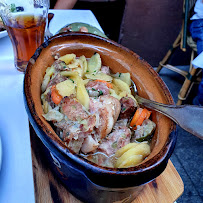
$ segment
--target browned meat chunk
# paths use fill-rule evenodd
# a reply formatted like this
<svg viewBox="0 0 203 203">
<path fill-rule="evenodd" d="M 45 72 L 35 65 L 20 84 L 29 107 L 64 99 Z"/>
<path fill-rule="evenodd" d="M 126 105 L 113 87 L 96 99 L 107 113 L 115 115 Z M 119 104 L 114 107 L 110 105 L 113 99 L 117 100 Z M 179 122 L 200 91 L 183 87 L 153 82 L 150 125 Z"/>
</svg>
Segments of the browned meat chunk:
<svg viewBox="0 0 203 203">
<path fill-rule="evenodd" d="M 67 69 L 66 64 L 65 62 L 60 60 L 56 60 L 53 64 L 54 67 L 56 71 L 62 71 L 66 69 Z"/>
<path fill-rule="evenodd" d="M 47 88 L 51 86 L 55 85 L 66 80 L 67 80 L 67 78 L 63 76 L 58 73 L 58 74 L 55 75 L 48 84 L 47 87 Z"/>
<path fill-rule="evenodd" d="M 106 96 L 101 96 L 97 99 L 90 98 L 90 105 L 89 109 L 90 113 L 95 114 L 97 119 L 96 126 L 96 133 L 97 133 L 99 137 L 98 138 L 99 140 L 104 138 L 111 132 L 114 125 L 118 118 L 120 111 L 120 104 L 119 100 L 109 95 L 104 95 Z"/>
<path fill-rule="evenodd" d="M 96 124 L 96 115 L 87 113 L 83 107 L 76 99 L 71 96 L 63 99 L 62 108 L 63 112 L 67 117 L 69 119 L 68 121 L 64 121 L 64 120 L 55 124 L 56 126 L 62 130 L 62 138 L 68 147 L 72 150 L 77 153 L 81 150 L 85 153 L 91 152 L 91 151 L 95 150 L 98 145 L 97 141 L 92 138 L 89 136 L 94 129 L 94 128 Z"/>
<path fill-rule="evenodd" d="M 119 117 L 119 119 L 123 119 L 127 118 L 130 119 L 134 114 L 136 110 L 137 106 L 136 102 L 131 98 L 129 97 L 123 97 L 120 99 L 121 107 L 121 111 Z"/>
<path fill-rule="evenodd" d="M 97 147 L 95 144 L 96 142 L 96 140 L 93 144 L 91 142 L 87 143 L 89 135 L 92 132 L 95 121 L 93 116 L 90 116 L 87 120 L 87 126 L 84 127 L 84 124 L 82 124 L 76 121 L 67 121 L 63 119 L 62 121 L 54 123 L 54 124 L 58 129 L 58 133 L 61 134 L 61 138 L 66 144 L 70 149 L 77 153 L 82 149 L 83 153 L 87 153 L 92 151 L 96 149 L 94 147 L 96 146 Z M 90 125 L 88 125 L 89 122 Z M 88 146 L 86 145 L 89 144 Z"/>
<path fill-rule="evenodd" d="M 61 138 L 70 149 L 76 153 L 79 153 L 80 149 L 82 146 L 83 140 L 84 142 L 85 133 L 84 133 L 80 131 L 82 125 L 77 122 L 71 121 L 67 121 L 63 119 L 62 121 L 54 123 L 54 124 L 57 128 L 58 133 L 62 134 L 60 135 Z"/>
<path fill-rule="evenodd" d="M 63 99 L 62 108 L 64 113 L 68 118 L 69 119 L 73 121 L 83 120 L 88 118 L 89 114 L 87 113 L 83 107 L 76 99 L 70 97 L 66 97 Z"/>
<path fill-rule="evenodd" d="M 84 140 L 84 136 L 79 136 L 77 140 L 75 140 L 73 139 L 68 142 L 65 141 L 67 140 L 64 140 L 68 148 L 76 153 L 79 153 L 82 146 L 82 144 Z"/>
<path fill-rule="evenodd" d="M 99 146 L 98 149 L 98 151 L 102 152 L 108 156 L 114 155 L 116 151 L 127 144 L 130 143 L 131 136 L 131 132 L 130 129 L 124 126 L 120 126 L 106 137 Z"/>
</svg>

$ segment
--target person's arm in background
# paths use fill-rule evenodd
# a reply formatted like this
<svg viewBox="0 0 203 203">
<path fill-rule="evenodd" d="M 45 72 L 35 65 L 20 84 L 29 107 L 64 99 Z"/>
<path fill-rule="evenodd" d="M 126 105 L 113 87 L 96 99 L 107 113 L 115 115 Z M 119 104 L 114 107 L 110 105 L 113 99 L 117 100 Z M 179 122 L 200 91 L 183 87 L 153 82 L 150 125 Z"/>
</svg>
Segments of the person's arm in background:
<svg viewBox="0 0 203 203">
<path fill-rule="evenodd" d="M 56 5 L 55 3 L 54 9 L 72 9 L 76 3 L 78 1 L 76 0 L 57 0 Z"/>
</svg>

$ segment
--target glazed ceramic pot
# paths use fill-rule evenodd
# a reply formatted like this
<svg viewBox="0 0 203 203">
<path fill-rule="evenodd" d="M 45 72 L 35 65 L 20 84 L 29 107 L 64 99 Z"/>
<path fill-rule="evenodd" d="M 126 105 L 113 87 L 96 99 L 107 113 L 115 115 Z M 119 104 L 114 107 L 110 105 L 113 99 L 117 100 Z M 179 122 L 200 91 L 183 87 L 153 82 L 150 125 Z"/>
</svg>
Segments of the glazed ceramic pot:
<svg viewBox="0 0 203 203">
<path fill-rule="evenodd" d="M 55 36 L 41 45 L 30 60 L 25 74 L 24 85 L 24 92 L 25 106 L 31 123 L 38 136 L 41 140 L 46 149 L 45 152 L 48 160 L 50 160 L 50 166 L 54 173 L 74 196 L 85 202 L 109 202 L 122 201 L 129 202 L 133 200 L 145 184 L 153 180 L 163 172 L 172 153 L 176 142 L 176 135 L 175 124 L 170 119 L 159 113 L 152 111 L 152 119 L 157 125 L 151 144 L 151 153 L 140 165 L 125 169 L 118 169 L 102 167 L 92 163 L 78 155 L 71 152 L 56 134 L 49 123 L 42 117 L 43 111 L 40 98 L 41 90 L 41 86 L 44 74 L 47 67 L 51 66 L 54 61 L 53 55 L 59 53 L 61 56 L 69 53 L 74 53 L 78 56 L 84 55 L 89 58 L 97 51 L 101 56 L 102 64 L 110 67 L 113 72 L 130 72 L 132 80 L 135 82 L 140 96 L 159 102 L 167 104 L 174 104 L 172 97 L 166 85 L 150 65 L 135 53 L 115 42 L 105 38 L 91 34 L 79 33 L 63 33 Z"/>
</svg>

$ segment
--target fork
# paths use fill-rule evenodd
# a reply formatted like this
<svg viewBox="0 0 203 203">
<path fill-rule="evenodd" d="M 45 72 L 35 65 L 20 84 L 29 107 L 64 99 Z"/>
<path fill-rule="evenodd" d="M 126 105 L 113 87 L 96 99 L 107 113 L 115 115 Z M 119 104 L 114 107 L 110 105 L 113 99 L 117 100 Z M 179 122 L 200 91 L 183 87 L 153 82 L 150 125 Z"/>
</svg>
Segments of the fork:
<svg viewBox="0 0 203 203">
<path fill-rule="evenodd" d="M 133 88 L 133 93 L 138 103 L 149 108 L 159 112 L 163 114 L 171 119 L 182 128 L 188 132 L 196 136 L 201 139 L 203 139 L 203 123 L 202 125 L 203 117 L 203 107 L 191 105 L 167 105 L 143 98 L 137 95 L 137 90 L 136 86 L 132 80 Z"/>
<path fill-rule="evenodd" d="M 53 36 L 54 35 L 50 32 L 49 27 L 50 22 L 54 16 L 54 14 L 52 13 L 48 13 L 48 23 L 44 38 L 45 40 L 45 41 L 49 39 L 49 38 Z"/>
</svg>

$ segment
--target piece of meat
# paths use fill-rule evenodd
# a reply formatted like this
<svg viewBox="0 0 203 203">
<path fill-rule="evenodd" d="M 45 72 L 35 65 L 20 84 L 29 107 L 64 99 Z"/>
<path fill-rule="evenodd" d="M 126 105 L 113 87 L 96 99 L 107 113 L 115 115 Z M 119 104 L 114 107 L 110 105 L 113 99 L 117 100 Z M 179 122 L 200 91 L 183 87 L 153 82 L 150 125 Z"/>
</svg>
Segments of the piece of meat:
<svg viewBox="0 0 203 203">
<path fill-rule="evenodd" d="M 109 87 L 106 87 L 108 86 L 104 83 L 99 81 L 90 81 L 86 84 L 86 88 L 90 97 L 97 97 L 101 95 L 108 95 L 109 93 Z"/>
<path fill-rule="evenodd" d="M 63 120 L 59 122 L 55 122 L 54 125 L 57 127 L 57 131 L 61 138 L 65 143 L 68 147 L 69 148 L 76 153 L 79 153 L 80 150 L 85 137 L 85 133 L 81 132 L 80 130 L 81 124 L 77 123 L 79 122 L 72 121 L 68 121 L 64 119 Z"/>
<path fill-rule="evenodd" d="M 54 124 L 63 131 L 63 135 L 62 138 L 68 147 L 72 150 L 77 153 L 81 150 L 85 153 L 91 152 L 92 150 L 96 149 L 97 145 L 95 140 L 94 144 L 92 139 L 91 141 L 89 136 L 94 129 L 94 128 L 96 124 L 96 115 L 92 114 L 89 114 L 77 100 L 71 96 L 69 97 L 65 97 L 63 100 L 62 107 L 63 113 L 67 116 L 68 120 L 67 121 L 59 122 L 58 124 Z"/>
<path fill-rule="evenodd" d="M 66 139 L 63 141 L 66 143 L 67 147 L 73 151 L 78 154 L 80 151 L 83 144 L 85 135 L 82 133 L 80 133 L 77 140 L 73 139 L 72 140 Z"/>
<path fill-rule="evenodd" d="M 70 149 L 77 153 L 79 152 L 83 144 L 84 140 L 93 130 L 95 126 L 96 122 L 96 116 L 94 115 L 90 115 L 76 99 L 71 96 L 67 97 L 65 97 L 62 102 L 62 107 L 63 113 L 67 116 L 68 120 L 66 121 L 61 122 L 54 124 L 63 131 L 63 135 L 62 137 L 64 141 Z"/>
<path fill-rule="evenodd" d="M 89 116 L 88 112 L 84 109 L 82 105 L 74 98 L 70 97 L 65 97 L 62 102 L 62 108 L 63 112 L 68 118 L 69 119 L 73 121 L 83 120 L 88 118 Z"/>
<path fill-rule="evenodd" d="M 97 150 L 98 151 L 102 152 L 108 156 L 114 155 L 116 151 L 127 144 L 130 143 L 131 136 L 131 132 L 130 129 L 124 126 L 120 126 L 106 137 L 99 146 Z"/>
<path fill-rule="evenodd" d="M 68 148 L 75 152 L 75 153 L 79 153 L 83 144 L 84 140 L 84 139 L 90 134 L 86 131 L 81 130 L 83 129 L 82 124 L 78 123 L 80 122 L 72 121 L 68 121 L 64 119 L 63 120 L 59 122 L 55 122 L 54 124 L 57 128 L 57 131 L 60 136 L 60 138 L 64 141 Z"/>
<path fill-rule="evenodd" d="M 123 119 L 121 120 L 117 120 L 117 121 L 114 126 L 113 128 L 114 130 L 122 126 L 123 126 L 127 127 L 128 121 L 128 119 Z"/>
<path fill-rule="evenodd" d="M 119 117 L 119 119 L 126 119 L 126 118 L 130 119 L 134 114 L 137 108 L 137 104 L 136 103 L 132 98 L 128 97 L 123 97 L 120 99 L 121 107 L 121 111 Z"/>
<path fill-rule="evenodd" d="M 59 74 L 59 73 L 55 75 L 54 76 L 50 81 L 47 86 L 47 88 L 51 86 L 55 85 L 68 79 L 66 77 Z"/>
<path fill-rule="evenodd" d="M 53 63 L 52 67 L 53 65 L 56 71 L 61 71 L 69 69 L 68 68 L 67 66 L 66 68 L 66 63 L 65 62 L 60 60 L 57 60 Z"/>
<path fill-rule="evenodd" d="M 61 129 L 62 133 L 62 138 L 66 144 L 71 149 L 75 152 L 79 152 L 80 150 L 85 153 L 93 152 L 98 147 L 98 143 L 110 133 L 119 115 L 120 109 L 120 104 L 119 100 L 109 95 L 101 96 L 97 99 L 90 98 L 90 112 L 87 112 L 79 102 L 71 95 L 71 96 L 63 98 L 62 105 L 61 103 L 63 113 L 66 115 L 68 120 L 55 123 L 56 127 Z"/>
<path fill-rule="evenodd" d="M 68 137 L 69 140 L 72 140 L 74 138 L 76 141 L 78 138 L 78 134 L 79 136 L 81 124 L 77 122 L 73 121 L 68 121 L 64 119 L 63 120 L 59 122 L 55 122 L 54 125 L 57 127 L 58 131 L 62 131 L 62 137 L 60 137 L 64 140 Z"/>
<path fill-rule="evenodd" d="M 91 114 L 95 114 L 97 119 L 96 120 L 96 126 L 95 124 L 96 129 L 96 133 L 97 133 L 99 137 L 98 136 L 99 141 L 106 137 L 111 131 L 114 125 L 118 118 L 120 111 L 120 104 L 119 100 L 109 95 L 104 95 L 106 96 L 101 96 L 97 99 L 90 98 L 90 101 L 89 110 Z"/>
<path fill-rule="evenodd" d="M 98 141 L 96 141 L 98 140 L 94 138 L 93 135 L 88 135 L 84 140 L 83 145 L 82 143 L 81 151 L 85 154 L 95 151 L 99 145 Z"/>
<path fill-rule="evenodd" d="M 113 111 L 113 115 L 114 123 L 113 123 L 114 125 L 117 120 L 119 116 L 121 109 L 121 105 L 119 101 L 119 100 L 112 96 L 108 95 L 104 96 L 100 96 L 100 100 L 102 103 L 102 104 L 106 106 L 109 111 Z"/>
<path fill-rule="evenodd" d="M 101 72 L 105 74 L 110 75 L 110 68 L 107 66 L 102 66 L 101 68 Z"/>
</svg>

